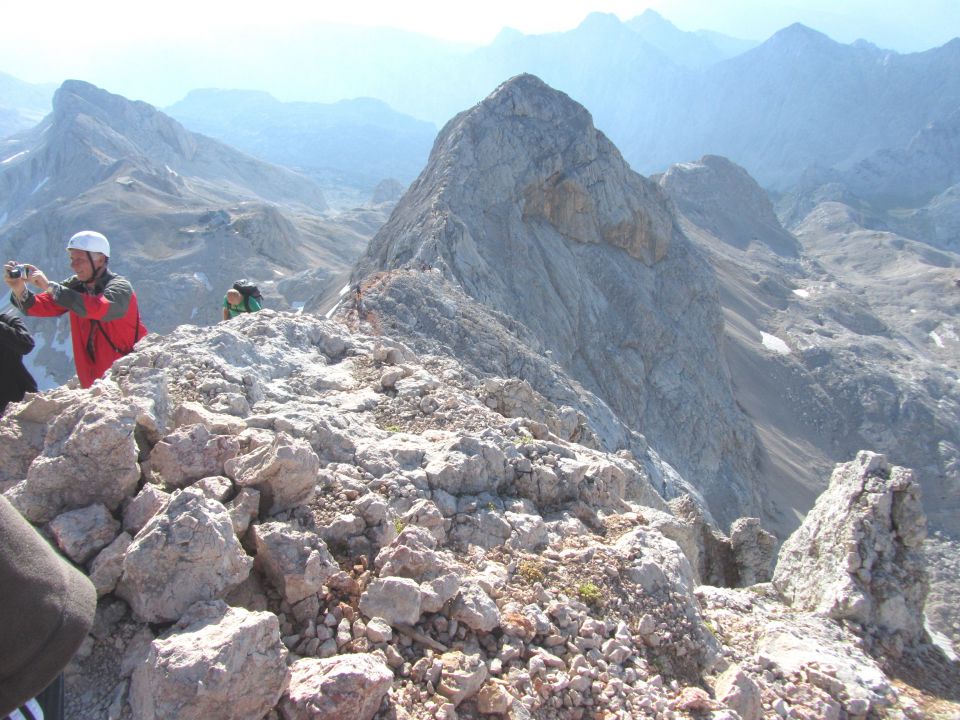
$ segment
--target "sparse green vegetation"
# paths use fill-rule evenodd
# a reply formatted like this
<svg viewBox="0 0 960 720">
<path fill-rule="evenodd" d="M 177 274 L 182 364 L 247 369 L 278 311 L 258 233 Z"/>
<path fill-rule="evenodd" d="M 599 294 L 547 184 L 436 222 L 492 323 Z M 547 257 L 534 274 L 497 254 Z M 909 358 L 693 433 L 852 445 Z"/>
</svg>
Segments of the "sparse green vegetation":
<svg viewBox="0 0 960 720">
<path fill-rule="evenodd" d="M 398 517 L 394 519 L 394 527 L 397 534 L 399 535 L 403 530 L 406 526 L 407 523 Z"/>
<path fill-rule="evenodd" d="M 519 434 L 513 438 L 513 442 L 515 446 L 520 446 L 528 443 L 533 441 L 533 437 L 529 435 L 525 434 Z"/>
<path fill-rule="evenodd" d="M 398 425 L 392 424 L 385 427 L 384 429 L 388 432 L 394 433 L 401 432 L 402 428 Z"/>
<path fill-rule="evenodd" d="M 579 584 L 576 591 L 581 601 L 590 606 L 596 606 L 602 603 L 602 593 L 600 588 L 595 584 L 591 582 L 587 582 Z"/>
<path fill-rule="evenodd" d="M 522 578 L 529 583 L 544 582 L 545 576 L 542 564 L 536 560 L 523 560 L 518 563 L 517 570 L 517 574 Z"/>
</svg>

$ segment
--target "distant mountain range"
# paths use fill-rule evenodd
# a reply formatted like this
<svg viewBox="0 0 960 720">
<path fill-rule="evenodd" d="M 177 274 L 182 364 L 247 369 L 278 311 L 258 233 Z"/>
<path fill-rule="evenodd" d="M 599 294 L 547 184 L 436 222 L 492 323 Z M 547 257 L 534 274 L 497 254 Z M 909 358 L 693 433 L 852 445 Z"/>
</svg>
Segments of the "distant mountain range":
<svg viewBox="0 0 960 720">
<path fill-rule="evenodd" d="M 436 126 L 394 111 L 382 101 L 361 98 L 330 104 L 298 102 L 283 104 L 265 92 L 232 90 L 197 90 L 164 111 L 192 130 L 208 135 L 261 159 L 296 169 L 334 193 L 341 186 L 367 188 L 367 199 L 378 183 L 389 177 L 408 184 L 419 173 L 425 163 L 436 134 Z"/>
<path fill-rule="evenodd" d="M 27 83 L 0 72 L 0 139 L 37 125 L 50 110 L 52 97 L 56 88 L 56 84 L 40 85 Z"/>
<path fill-rule="evenodd" d="M 190 127 L 268 160 L 296 167 L 318 179 L 362 184 L 365 190 L 389 176 L 408 183 L 429 149 L 430 123 L 440 126 L 465 107 L 475 104 L 506 78 L 529 72 L 583 104 L 636 171 L 649 174 L 710 153 L 727 157 L 746 169 L 765 188 L 779 192 L 790 190 L 811 168 L 845 172 L 883 152 L 904 148 L 927 126 L 945 123 L 960 107 L 960 38 L 926 52 L 903 55 L 861 41 L 847 46 L 800 24 L 787 27 L 759 45 L 715 34 L 683 32 L 651 10 L 625 23 L 608 14 L 593 13 L 572 31 L 531 36 L 505 29 L 490 46 L 473 50 L 437 42 L 414 43 L 411 33 L 369 29 L 311 31 L 275 42 L 268 35 L 244 48 L 243 73 L 225 66 L 231 55 L 217 55 L 218 47 L 197 47 L 175 54 L 163 63 L 165 83 L 179 74 L 205 86 L 265 91 L 258 94 L 197 91 L 169 108 L 171 113 Z M 166 95 L 158 77 L 138 59 L 124 77 L 137 76 L 135 97 Z M 275 98 L 307 98 L 327 104 L 282 102 Z M 318 70 L 291 75 L 292 67 Z M 944 188 L 925 188 L 928 198 Z M 369 100 L 336 101 L 373 97 L 390 107 Z M 9 106 L 0 90 L 0 109 Z"/>
</svg>

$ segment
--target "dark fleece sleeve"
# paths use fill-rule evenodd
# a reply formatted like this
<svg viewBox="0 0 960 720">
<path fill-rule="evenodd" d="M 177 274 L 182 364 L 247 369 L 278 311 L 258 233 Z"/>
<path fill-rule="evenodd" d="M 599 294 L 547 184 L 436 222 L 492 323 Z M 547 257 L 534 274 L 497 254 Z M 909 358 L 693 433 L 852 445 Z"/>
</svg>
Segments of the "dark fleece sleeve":
<svg viewBox="0 0 960 720">
<path fill-rule="evenodd" d="M 18 354 L 25 355 L 32 351 L 34 347 L 34 340 L 20 317 L 6 313 L 0 313 L 0 344 Z"/>
<path fill-rule="evenodd" d="M 4 497 L 0 494 L 0 717 L 4 717 L 46 688 L 67 665 L 92 626 L 97 599 L 96 592 L 88 578 L 58 554 Z"/>
<path fill-rule="evenodd" d="M 63 283 L 50 283 L 49 293 L 54 303 L 81 317 L 104 321 L 114 320 L 126 316 L 133 293 L 133 288 L 127 279 L 121 276 L 113 276 L 107 283 L 101 295 L 90 295 L 76 290 Z"/>
</svg>

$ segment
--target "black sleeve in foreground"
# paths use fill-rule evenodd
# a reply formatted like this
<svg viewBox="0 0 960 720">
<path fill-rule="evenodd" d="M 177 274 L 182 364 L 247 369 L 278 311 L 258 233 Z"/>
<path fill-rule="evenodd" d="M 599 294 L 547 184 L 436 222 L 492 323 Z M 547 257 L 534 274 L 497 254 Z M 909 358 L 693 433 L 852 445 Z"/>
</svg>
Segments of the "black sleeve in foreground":
<svg viewBox="0 0 960 720">
<path fill-rule="evenodd" d="M 26 326 L 20 318 L 14 315 L 6 313 L 0 313 L 0 345 L 20 355 L 25 355 L 33 350 L 35 343 Z"/>
</svg>

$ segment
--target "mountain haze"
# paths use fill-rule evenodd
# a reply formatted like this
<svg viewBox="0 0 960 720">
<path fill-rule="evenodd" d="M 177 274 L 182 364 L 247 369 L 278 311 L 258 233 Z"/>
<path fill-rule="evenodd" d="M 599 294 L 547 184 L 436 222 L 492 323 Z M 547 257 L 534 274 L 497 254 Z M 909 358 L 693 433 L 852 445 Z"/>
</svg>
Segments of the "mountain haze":
<svg viewBox="0 0 960 720">
<path fill-rule="evenodd" d="M 390 178 L 408 184 L 422 169 L 436 133 L 433 125 L 399 114 L 380 101 L 362 97 L 331 104 L 298 102 L 281 103 L 267 93 L 235 90 L 196 90 L 164 111 L 193 131 L 208 135 L 263 160 L 296 169 L 325 187 L 328 193 L 355 187 L 368 198 L 379 181 Z"/>
<path fill-rule="evenodd" d="M 37 85 L 23 82 L 0 71 L 0 139 L 35 126 L 49 112 L 51 100 L 55 87 L 48 85 Z"/>
</svg>

